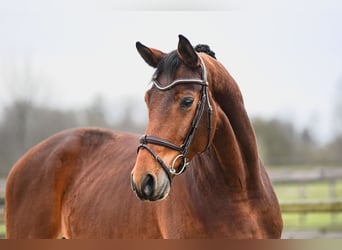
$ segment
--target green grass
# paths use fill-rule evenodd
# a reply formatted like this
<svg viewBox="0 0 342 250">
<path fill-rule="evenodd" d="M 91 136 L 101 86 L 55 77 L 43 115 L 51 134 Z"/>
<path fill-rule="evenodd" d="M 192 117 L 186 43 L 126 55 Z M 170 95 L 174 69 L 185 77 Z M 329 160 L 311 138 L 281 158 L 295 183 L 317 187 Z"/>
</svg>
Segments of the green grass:
<svg viewBox="0 0 342 250">
<path fill-rule="evenodd" d="M 306 201 L 304 200 L 313 201 L 321 201 L 334 199 L 338 199 L 342 200 L 342 181 L 338 181 L 335 185 L 335 193 L 334 197 L 331 197 L 330 192 L 330 187 L 328 182 L 319 182 L 315 183 L 299 184 L 288 184 L 274 185 L 274 188 L 280 202 L 287 202 Z M 342 212 L 338 213 L 333 214 L 329 213 L 310 213 L 306 214 L 290 213 L 283 213 L 283 217 L 284 225 L 285 230 L 300 229 L 307 229 L 330 230 L 337 230 L 342 231 Z"/>
<path fill-rule="evenodd" d="M 337 199 L 342 199 L 342 181 L 337 181 L 335 187 L 335 197 L 330 197 L 330 188 L 329 183 L 325 182 L 321 182 L 304 184 L 286 184 L 274 185 L 274 188 L 280 202 L 301 201 L 304 199 L 307 200 L 328 200 L 332 198 Z"/>
<path fill-rule="evenodd" d="M 342 218 L 341 213 L 334 215 L 330 213 L 320 213 L 298 214 L 294 214 L 290 213 L 288 214 L 284 213 L 283 216 L 285 230 L 290 230 L 294 229 L 303 230 L 307 229 L 326 230 L 335 230 L 342 231 Z"/>
<path fill-rule="evenodd" d="M 0 238 L 4 238 L 5 236 L 5 232 L 6 232 L 5 228 L 5 224 L 0 224 Z"/>
</svg>

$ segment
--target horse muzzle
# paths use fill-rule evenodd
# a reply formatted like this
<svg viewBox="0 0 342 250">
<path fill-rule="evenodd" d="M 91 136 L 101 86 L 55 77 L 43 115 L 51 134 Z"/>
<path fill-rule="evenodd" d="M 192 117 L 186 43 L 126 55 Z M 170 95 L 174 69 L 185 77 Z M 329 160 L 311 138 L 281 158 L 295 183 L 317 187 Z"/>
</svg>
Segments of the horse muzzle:
<svg viewBox="0 0 342 250">
<path fill-rule="evenodd" d="M 157 201 L 166 198 L 170 191 L 170 182 L 168 178 L 164 174 L 158 178 L 150 174 L 146 174 L 146 175 L 142 177 L 141 181 L 135 181 L 134 174 L 132 174 L 131 181 L 131 185 L 132 189 L 140 200 L 147 201 Z"/>
</svg>

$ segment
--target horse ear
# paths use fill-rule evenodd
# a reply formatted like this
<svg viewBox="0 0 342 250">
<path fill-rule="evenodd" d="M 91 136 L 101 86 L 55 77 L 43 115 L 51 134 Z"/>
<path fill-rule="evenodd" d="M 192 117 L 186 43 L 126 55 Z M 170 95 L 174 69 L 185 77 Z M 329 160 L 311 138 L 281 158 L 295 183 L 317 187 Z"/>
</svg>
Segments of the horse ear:
<svg viewBox="0 0 342 250">
<path fill-rule="evenodd" d="M 146 63 L 155 68 L 156 68 L 159 62 L 165 55 L 166 54 L 156 49 L 146 47 L 146 46 L 139 42 L 136 42 L 136 47 L 139 53 Z"/>
<path fill-rule="evenodd" d="M 186 65 L 193 68 L 199 66 L 200 63 L 199 60 L 198 56 L 193 47 L 187 38 L 186 39 L 183 35 L 179 35 L 179 40 L 178 47 L 177 51 L 180 58 Z"/>
</svg>

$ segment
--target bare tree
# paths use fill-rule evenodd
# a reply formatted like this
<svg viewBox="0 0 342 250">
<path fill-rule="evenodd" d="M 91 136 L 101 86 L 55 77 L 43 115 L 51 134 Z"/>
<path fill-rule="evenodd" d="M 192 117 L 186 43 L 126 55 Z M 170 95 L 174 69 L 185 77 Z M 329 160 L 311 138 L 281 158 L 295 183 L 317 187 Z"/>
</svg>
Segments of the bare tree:
<svg viewBox="0 0 342 250">
<path fill-rule="evenodd" d="M 336 136 L 342 136 L 342 80 L 341 78 L 337 85 L 336 92 L 335 101 L 334 114 L 333 123 L 333 127 Z"/>
<path fill-rule="evenodd" d="M 4 105 L 2 117 L 0 121 L 0 173 L 6 174 L 14 162 L 28 149 L 41 140 L 62 129 L 73 126 L 77 126 L 75 115 L 70 112 L 63 112 L 50 108 L 45 105 L 41 106 L 38 105 L 41 94 L 42 86 L 47 85 L 34 72 L 32 64 L 28 59 L 21 62 L 16 62 L 2 70 L 2 80 L 4 88 L 7 99 L 5 103 L 0 103 Z"/>
<path fill-rule="evenodd" d="M 84 112 L 82 112 L 84 118 L 80 120 L 84 120 L 84 126 L 92 126 L 107 127 L 109 126 L 107 121 L 105 112 L 104 107 L 103 98 L 101 95 L 97 95 L 93 100 L 89 107 L 85 108 Z"/>
<path fill-rule="evenodd" d="M 341 78 L 337 85 L 335 95 L 334 111 L 333 115 L 334 115 L 332 123 L 333 123 L 334 136 L 330 142 L 326 145 L 324 153 L 325 158 L 327 163 L 335 165 L 341 165 L 342 163 L 342 153 L 341 155 L 342 149 L 342 80 Z"/>
<path fill-rule="evenodd" d="M 8 134 L 12 134 L 12 140 L 16 142 L 15 148 L 18 149 L 21 147 L 27 147 L 28 143 L 28 139 L 27 137 L 29 128 L 28 128 L 30 113 L 32 109 L 34 101 L 34 96 L 39 92 L 34 90 L 38 87 L 38 82 L 34 80 L 32 64 L 27 58 L 21 61 L 13 61 L 5 66 L 4 67 L 2 76 L 7 99 L 5 104 L 1 103 L 5 106 L 4 110 L 3 125 L 4 130 L 10 129 L 12 131 L 7 131 Z M 13 124 L 8 124 L 10 120 Z"/>
</svg>

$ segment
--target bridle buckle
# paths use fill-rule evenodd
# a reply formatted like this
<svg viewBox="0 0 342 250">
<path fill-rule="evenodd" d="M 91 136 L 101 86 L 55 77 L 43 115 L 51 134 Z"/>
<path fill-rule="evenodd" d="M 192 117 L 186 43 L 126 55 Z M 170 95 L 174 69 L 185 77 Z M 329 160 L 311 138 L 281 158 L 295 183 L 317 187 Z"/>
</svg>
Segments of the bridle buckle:
<svg viewBox="0 0 342 250">
<path fill-rule="evenodd" d="M 183 154 L 180 154 L 176 156 L 172 162 L 171 166 L 169 170 L 172 175 L 179 175 L 183 173 L 188 165 L 189 165 L 189 161 L 188 160 Z M 175 166 L 176 163 L 179 158 L 183 158 L 183 163 L 181 167 L 179 167 L 179 171 L 176 171 Z"/>
</svg>

